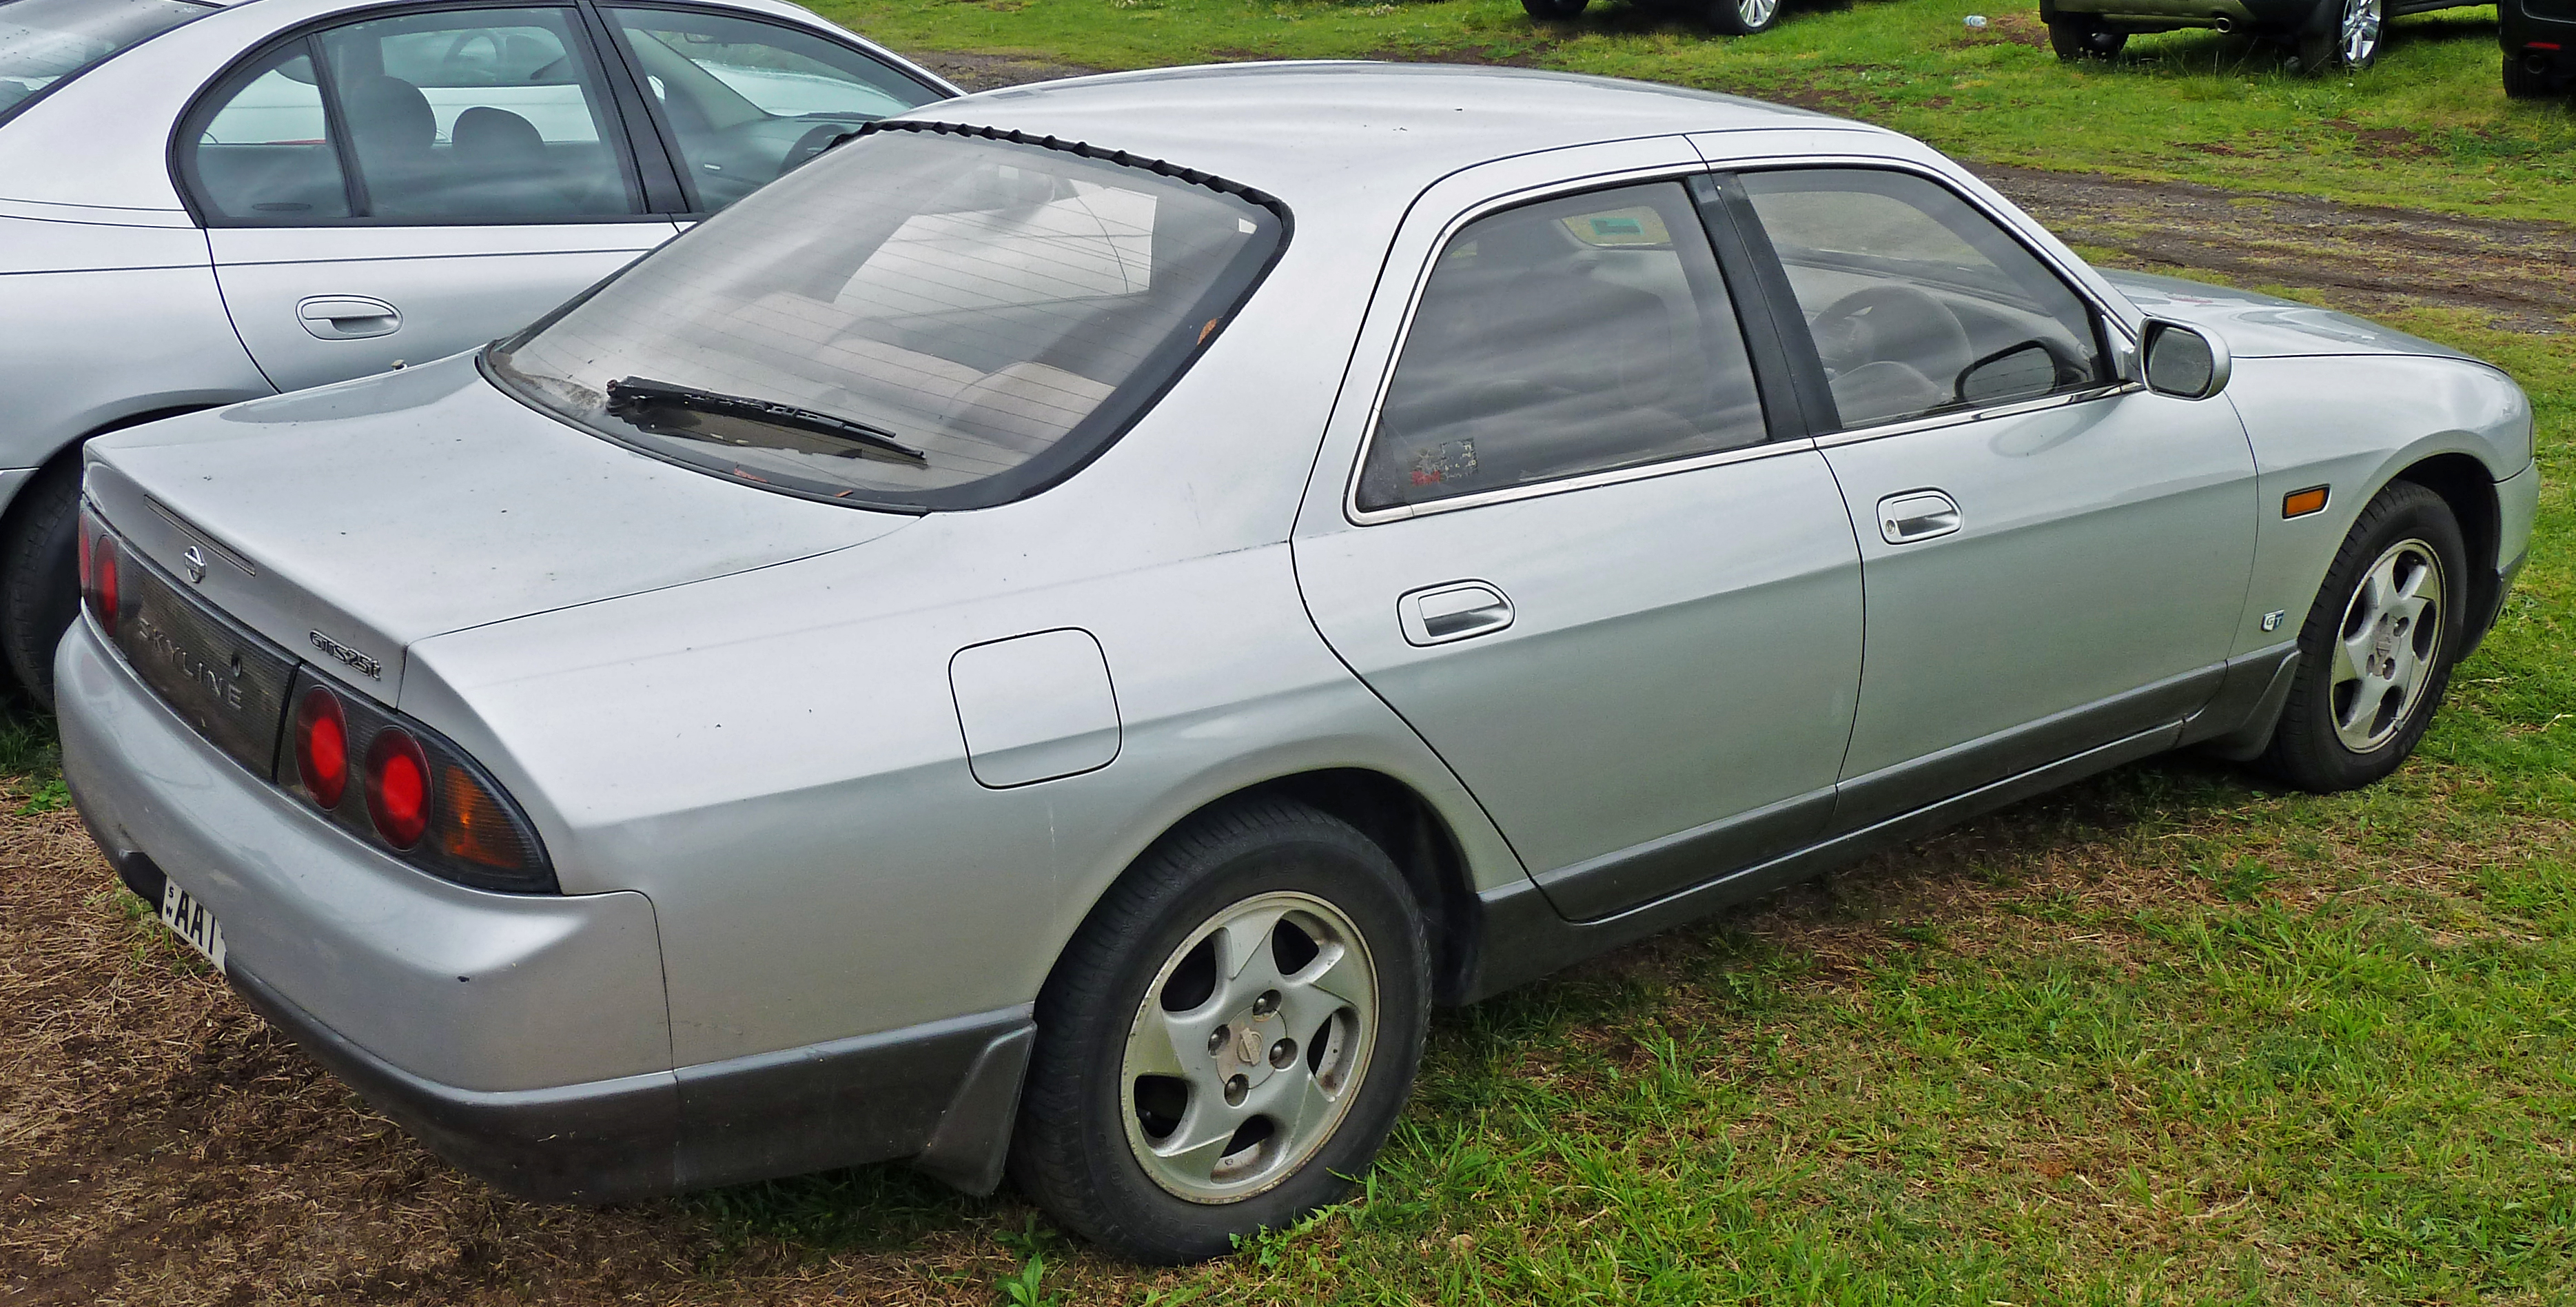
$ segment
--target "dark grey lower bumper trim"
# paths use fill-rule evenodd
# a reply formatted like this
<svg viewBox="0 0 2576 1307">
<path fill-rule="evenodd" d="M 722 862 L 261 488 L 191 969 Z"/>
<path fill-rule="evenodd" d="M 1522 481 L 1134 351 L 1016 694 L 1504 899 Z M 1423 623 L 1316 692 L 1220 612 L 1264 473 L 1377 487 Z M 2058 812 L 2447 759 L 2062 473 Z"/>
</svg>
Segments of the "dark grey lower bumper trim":
<svg viewBox="0 0 2576 1307">
<path fill-rule="evenodd" d="M 1034 1028 L 1026 1005 L 775 1054 L 544 1090 L 473 1092 L 430 1081 L 389 1064 L 318 1021 L 250 972 L 235 968 L 229 980 L 257 1011 L 364 1098 L 451 1163 L 509 1193 L 532 1199 L 597 1204 L 898 1158 L 920 1157 L 925 1169 L 963 1188 L 987 1193 L 997 1184 Z"/>
</svg>

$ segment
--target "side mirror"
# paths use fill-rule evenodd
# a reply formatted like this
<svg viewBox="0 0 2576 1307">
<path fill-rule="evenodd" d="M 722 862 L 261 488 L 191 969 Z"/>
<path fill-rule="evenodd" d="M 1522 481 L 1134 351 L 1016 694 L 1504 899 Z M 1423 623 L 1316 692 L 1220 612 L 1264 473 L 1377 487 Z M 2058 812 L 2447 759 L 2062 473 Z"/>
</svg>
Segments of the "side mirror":
<svg viewBox="0 0 2576 1307">
<path fill-rule="evenodd" d="M 2228 382 L 2231 360 L 2222 342 L 2194 327 L 2167 321 L 2149 320 L 2145 333 L 2145 382 L 2154 392 L 2187 399 L 2204 399 L 2218 394 Z"/>
<path fill-rule="evenodd" d="M 1980 405 L 2048 394 L 2058 383 L 2058 364 L 2054 355 L 2045 344 L 2035 340 L 2008 347 L 1975 361 L 1958 375 L 1954 386 L 1957 399 L 1964 404 Z"/>
</svg>

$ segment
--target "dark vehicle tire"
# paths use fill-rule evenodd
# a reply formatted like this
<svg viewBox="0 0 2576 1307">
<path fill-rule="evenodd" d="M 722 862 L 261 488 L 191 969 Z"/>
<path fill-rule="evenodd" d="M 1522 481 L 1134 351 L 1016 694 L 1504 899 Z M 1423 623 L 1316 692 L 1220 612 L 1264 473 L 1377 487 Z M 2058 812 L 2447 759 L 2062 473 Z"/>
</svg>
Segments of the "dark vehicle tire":
<svg viewBox="0 0 2576 1307">
<path fill-rule="evenodd" d="M 1781 20 L 1784 0 L 1710 0 L 1707 13 L 1710 26 L 1720 34 L 1735 36 L 1755 35 L 1772 29 Z"/>
<path fill-rule="evenodd" d="M 2374 65 L 2385 39 L 2385 0 L 2320 0 L 2321 25 L 2315 21 L 2297 37 L 2296 47 L 2299 70 L 2314 76 L 2338 67 L 2353 72 L 2363 71 Z"/>
<path fill-rule="evenodd" d="M 2059 14 L 2047 22 L 2052 49 L 2060 60 L 2069 63 L 2113 58 L 2124 48 L 2128 33 L 2106 30 L 2095 16 L 2081 14 Z"/>
<path fill-rule="evenodd" d="M 78 613 L 77 524 L 83 465 L 76 459 L 40 470 L 19 493 L 5 537 L 0 537 L 0 656 L 34 703 L 50 711 L 53 701 L 53 659 L 56 647 Z"/>
<path fill-rule="evenodd" d="M 2509 54 L 2504 57 L 2502 65 L 2502 83 L 2504 94 L 2510 99 L 2531 100 L 2551 97 L 2556 91 L 2552 77 L 2545 72 L 2534 73 L 2516 56 Z"/>
<path fill-rule="evenodd" d="M 1533 19 L 1539 21 L 1569 21 L 1580 16 L 1588 6 L 1588 0 L 1522 0 L 1525 11 Z"/>
<path fill-rule="evenodd" d="M 1180 1263 L 1226 1253 L 1241 1234 L 1283 1227 L 1339 1197 L 1374 1158 L 1410 1094 L 1427 1025 L 1430 976 L 1424 920 L 1403 876 L 1383 850 L 1349 824 L 1300 803 L 1248 801 L 1199 816 L 1166 836 L 1101 899 L 1067 947 L 1036 1000 L 1037 1035 L 1009 1163 L 1014 1182 L 1067 1229 L 1142 1263 Z"/>
<path fill-rule="evenodd" d="M 2281 719 L 2259 767 L 2292 787 L 2319 793 L 2352 789 L 2375 782 L 2395 770 L 2415 748 L 2444 695 L 2455 653 L 2463 644 L 2469 562 L 2461 528 L 2445 500 L 2427 488 L 2402 480 L 2386 488 L 2364 509 L 2337 553 L 2298 637 L 2299 662 Z"/>
</svg>

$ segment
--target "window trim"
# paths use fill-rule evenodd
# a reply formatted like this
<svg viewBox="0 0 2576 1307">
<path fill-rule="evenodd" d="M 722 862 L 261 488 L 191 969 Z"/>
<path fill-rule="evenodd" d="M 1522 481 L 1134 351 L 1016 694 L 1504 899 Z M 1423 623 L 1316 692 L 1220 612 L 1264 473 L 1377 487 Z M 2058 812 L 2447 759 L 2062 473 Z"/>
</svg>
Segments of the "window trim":
<svg viewBox="0 0 2576 1307">
<path fill-rule="evenodd" d="M 247 47 L 197 88 L 172 124 L 164 164 L 183 206 L 196 226 L 207 229 L 518 227 L 672 222 L 672 214 L 655 209 L 652 188 L 610 73 L 614 66 L 599 48 L 597 33 L 587 18 L 587 0 L 412 0 L 401 3 L 341 11 L 288 26 Z M 563 9 L 578 15 L 570 25 L 572 40 L 590 49 L 591 67 L 600 74 L 601 143 L 610 149 L 642 210 L 634 213 L 535 216 L 424 217 L 420 216 L 305 218 L 288 221 L 255 221 L 213 213 L 201 200 L 187 162 L 187 128 L 212 95 L 240 71 L 296 43 L 305 43 L 316 68 L 317 86 L 328 87 L 330 77 L 316 38 L 323 33 L 354 24 L 421 13 L 530 8 Z M 325 89 L 323 107 L 343 173 L 344 194 L 354 211 L 364 197 L 363 182 L 350 164 L 345 130 L 339 129 L 337 98 Z"/>
<path fill-rule="evenodd" d="M 1380 432 L 1386 401 L 1432 276 L 1442 255 L 1465 226 L 1496 213 L 1554 199 L 1663 181 L 1682 183 L 1722 277 L 1738 272 L 1722 239 L 1707 229 L 1707 214 L 1692 180 L 1713 173 L 1705 162 L 1677 166 L 1670 164 L 1601 173 L 1532 186 L 1485 199 L 1447 220 L 1435 238 L 1401 306 L 1402 322 L 1371 392 L 1363 433 L 1341 494 L 1343 517 L 1354 526 L 1366 526 L 1699 470 L 1816 448 L 1815 440 L 1784 419 L 1796 406 L 1774 399 L 1775 384 L 1749 314 L 1769 315 L 1769 307 L 1748 308 L 1748 296 L 1768 300 L 1757 288 L 1740 289 L 1730 281 L 1727 290 L 1746 349 L 1764 415 L 1765 435 L 1761 441 L 1697 455 L 1561 477 L 1414 504 L 1367 510 L 1358 502 L 1359 487 Z"/>
<path fill-rule="evenodd" d="M 633 92 L 633 109 L 662 152 L 680 201 L 669 213 L 674 221 L 701 221 L 719 211 L 703 207 L 694 177 L 686 166 L 676 133 L 655 98 L 647 90 L 647 75 L 621 37 L 613 10 L 661 11 L 737 19 L 807 34 L 858 54 L 934 94 L 931 100 L 904 112 L 913 112 L 954 96 L 954 89 L 923 81 L 912 70 L 863 43 L 854 45 L 840 34 L 798 24 L 775 14 L 674 0 L 568 0 L 579 5 L 596 25 L 593 39 L 607 48 Z"/>
<path fill-rule="evenodd" d="M 1808 432 L 1818 448 L 1830 449 L 1859 442 L 2040 411 L 2145 390 L 2142 381 L 2121 377 L 2123 358 L 2137 351 L 2136 336 L 2124 318 L 2058 258 L 2030 242 L 2020 225 L 1978 197 L 1965 192 L 1938 170 L 1903 159 L 1850 156 L 1803 156 L 1734 164 L 1713 170 L 1725 205 L 1764 281 L 1764 299 L 1787 353 L 1802 401 L 1823 396 L 1824 409 L 1809 409 Z M 2092 386 L 1984 407 L 1962 408 L 1849 428 L 1824 429 L 1818 417 L 1835 409 L 1801 309 L 1790 290 L 1784 265 L 1738 179 L 1748 173 L 1822 170 L 1895 172 L 1913 176 L 1932 184 L 1990 222 L 2091 311 L 2097 342 L 2114 376 Z"/>
</svg>

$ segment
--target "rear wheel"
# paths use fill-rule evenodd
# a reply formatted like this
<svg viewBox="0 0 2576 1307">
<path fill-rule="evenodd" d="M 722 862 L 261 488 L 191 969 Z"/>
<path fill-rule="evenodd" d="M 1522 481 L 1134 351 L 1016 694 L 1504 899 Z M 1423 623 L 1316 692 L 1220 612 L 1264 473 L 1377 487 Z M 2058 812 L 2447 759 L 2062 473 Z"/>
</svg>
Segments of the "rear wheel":
<svg viewBox="0 0 2576 1307">
<path fill-rule="evenodd" d="M 2357 73 L 2374 65 L 2384 37 L 2384 0 L 2322 0 L 2322 7 L 2335 15 L 2322 27 L 2315 26 L 2298 37 L 2297 50 L 2300 71 L 2318 75 L 2338 66 Z"/>
<path fill-rule="evenodd" d="M 1540 21 L 1568 21 L 1577 17 L 1587 8 L 1588 0 L 1522 0 L 1526 12 L 1532 19 Z"/>
<path fill-rule="evenodd" d="M 2372 783 L 2393 772 L 2416 747 L 2444 693 L 2466 620 L 2468 561 L 2463 535 L 2447 503 L 2432 491 L 2408 481 L 2390 485 L 2364 509 L 2342 545 L 2300 633 L 2298 666 L 2284 712 L 2260 766 L 2289 785 L 2316 792 L 2340 791 Z"/>
<path fill-rule="evenodd" d="M 1711 0 L 1708 11 L 1708 22 L 1718 33 L 1730 35 L 1751 35 L 1770 30 L 1780 21 L 1783 0 Z"/>
<path fill-rule="evenodd" d="M 2105 29 L 2097 18 L 2088 14 L 2060 14 L 2049 19 L 2047 24 L 2052 49 L 2063 62 L 2112 59 L 2124 48 L 2129 34 Z"/>
<path fill-rule="evenodd" d="M 1010 1162 L 1014 1181 L 1062 1225 L 1129 1258 L 1166 1264 L 1223 1254 L 1238 1236 L 1285 1225 L 1340 1196 L 1374 1157 L 1410 1092 L 1427 1020 L 1429 972 L 1422 916 L 1400 873 L 1383 851 L 1350 825 L 1304 805 L 1270 800 L 1206 813 L 1164 839 L 1106 895 L 1068 947 L 1037 1001 L 1038 1032 Z"/>
<path fill-rule="evenodd" d="M 48 710 L 53 704 L 53 658 L 56 647 L 78 613 L 77 522 L 83 465 L 76 457 L 40 470 L 18 494 L 5 535 L 0 537 L 0 654 L 31 699 Z"/>
</svg>

